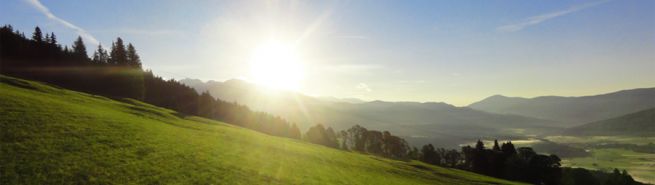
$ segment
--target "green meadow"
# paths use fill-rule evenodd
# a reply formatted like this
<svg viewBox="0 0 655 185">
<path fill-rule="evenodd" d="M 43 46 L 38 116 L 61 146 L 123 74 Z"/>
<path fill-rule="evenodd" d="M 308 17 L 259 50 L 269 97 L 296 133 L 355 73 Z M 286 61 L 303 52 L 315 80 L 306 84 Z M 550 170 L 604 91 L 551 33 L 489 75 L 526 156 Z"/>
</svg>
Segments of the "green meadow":
<svg viewBox="0 0 655 185">
<path fill-rule="evenodd" d="M 636 152 L 628 149 L 620 148 L 594 148 L 594 145 L 611 143 L 620 144 L 626 144 L 645 145 L 651 143 L 655 143 L 655 137 L 621 136 L 549 136 L 544 139 L 558 143 L 586 149 L 591 155 L 586 157 L 570 158 L 564 158 L 562 162 L 564 166 L 582 167 L 590 169 L 596 169 L 610 171 L 616 168 L 621 169 L 625 169 L 637 180 L 641 182 L 651 183 L 655 183 L 655 154 Z"/>
<path fill-rule="evenodd" d="M 581 167 L 591 169 L 595 169 L 607 171 L 610 171 L 615 168 L 621 169 L 625 169 L 637 180 L 641 182 L 651 183 L 655 183 L 655 154 L 640 153 L 629 150 L 611 148 L 613 149 L 593 149 L 589 152 L 593 153 L 588 157 L 564 159 L 562 162 L 564 166 Z"/>
<path fill-rule="evenodd" d="M 185 116 L 169 110 L 128 99 L 114 100 L 99 96 L 71 91 L 35 82 L 0 76 L 0 184 L 518 184 L 463 171 L 438 167 L 415 161 L 400 161 L 333 149 L 296 140 L 275 137 L 216 121 L 195 117 Z"/>
</svg>

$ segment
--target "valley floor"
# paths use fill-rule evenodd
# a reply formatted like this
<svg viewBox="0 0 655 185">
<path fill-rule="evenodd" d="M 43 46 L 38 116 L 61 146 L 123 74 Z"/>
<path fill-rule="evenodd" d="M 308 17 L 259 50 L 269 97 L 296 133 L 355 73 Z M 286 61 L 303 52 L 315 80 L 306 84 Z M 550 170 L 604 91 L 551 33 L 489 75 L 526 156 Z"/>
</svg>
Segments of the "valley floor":
<svg viewBox="0 0 655 185">
<path fill-rule="evenodd" d="M 548 140 L 577 147 L 584 148 L 592 155 L 586 157 L 568 158 L 564 158 L 562 162 L 564 166 L 581 167 L 591 169 L 596 169 L 609 171 L 615 168 L 622 169 L 626 169 L 637 181 L 648 183 L 655 183 L 655 153 L 636 152 L 625 148 L 594 148 L 593 145 L 608 143 L 633 144 L 638 145 L 645 145 L 651 143 L 655 143 L 655 137 L 616 136 L 591 136 L 585 137 L 563 136 L 549 136 Z"/>
</svg>

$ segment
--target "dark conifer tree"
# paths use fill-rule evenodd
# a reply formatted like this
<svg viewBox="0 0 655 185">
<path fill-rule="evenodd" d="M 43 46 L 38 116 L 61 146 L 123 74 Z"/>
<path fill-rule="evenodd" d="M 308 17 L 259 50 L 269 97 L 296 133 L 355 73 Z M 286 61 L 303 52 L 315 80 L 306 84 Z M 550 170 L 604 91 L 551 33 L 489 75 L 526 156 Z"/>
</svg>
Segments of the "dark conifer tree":
<svg viewBox="0 0 655 185">
<path fill-rule="evenodd" d="M 513 155 L 517 153 L 517 152 L 514 146 L 511 142 L 511 141 L 506 142 L 508 143 L 503 143 L 501 147 L 501 150 L 504 154 L 509 155 Z"/>
<path fill-rule="evenodd" d="M 124 66 L 128 66 L 127 53 L 126 55 L 127 52 L 124 44 L 122 39 L 119 36 L 116 41 L 112 45 L 110 53 L 110 63 L 114 65 Z"/>
<path fill-rule="evenodd" d="M 50 44 L 51 43 L 51 39 L 50 34 L 47 34 L 47 32 L 45 38 L 44 42 Z"/>
<path fill-rule="evenodd" d="M 33 33 L 32 40 L 36 42 L 37 43 L 42 43 L 43 41 L 43 35 L 41 29 L 37 26 L 36 28 L 35 26 L 35 31 Z"/>
<path fill-rule="evenodd" d="M 494 151 L 501 151 L 498 143 L 497 139 L 494 140 L 494 145 L 492 149 Z"/>
<path fill-rule="evenodd" d="M 98 64 L 108 64 L 109 60 L 109 56 L 107 52 L 102 46 L 100 43 L 98 46 L 98 49 L 94 52 L 92 60 L 93 63 Z"/>
<path fill-rule="evenodd" d="M 472 170 L 477 173 L 486 174 L 487 174 L 489 167 L 489 162 L 487 153 L 490 153 L 485 149 L 484 144 L 481 140 L 478 140 L 475 147 L 472 164 Z"/>
<path fill-rule="evenodd" d="M 48 43 L 52 45 L 57 45 L 57 40 L 55 35 L 53 31 L 52 33 L 51 31 L 50 40 Z"/>
<path fill-rule="evenodd" d="M 136 50 L 132 44 L 130 43 L 129 42 L 127 49 L 127 55 L 126 53 L 127 61 L 129 66 L 137 68 L 141 68 L 142 66 L 140 58 L 136 51 Z"/>
<path fill-rule="evenodd" d="M 484 144 L 481 140 L 478 140 L 476 143 L 475 149 L 478 150 L 483 150 L 485 149 Z"/>
<path fill-rule="evenodd" d="M 87 52 L 86 48 L 82 39 L 79 35 L 72 45 L 73 53 L 79 60 L 83 60 L 88 59 Z"/>
</svg>

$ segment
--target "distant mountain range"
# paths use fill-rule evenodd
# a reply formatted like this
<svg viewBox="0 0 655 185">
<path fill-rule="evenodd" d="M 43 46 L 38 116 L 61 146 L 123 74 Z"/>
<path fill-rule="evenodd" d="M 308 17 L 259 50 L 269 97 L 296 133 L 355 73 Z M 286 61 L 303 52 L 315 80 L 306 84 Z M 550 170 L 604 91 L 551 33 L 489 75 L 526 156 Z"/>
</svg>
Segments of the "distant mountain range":
<svg viewBox="0 0 655 185">
<path fill-rule="evenodd" d="M 650 109 L 644 110 L 614 118 L 590 123 L 567 129 L 564 133 L 572 135 L 592 135 L 596 136 L 601 135 L 618 135 L 641 136 L 655 136 L 655 107 Z"/>
<path fill-rule="evenodd" d="M 481 101 L 468 105 L 473 109 L 502 114 L 512 114 L 557 121 L 568 127 L 580 125 L 586 123 L 603 120 L 655 107 L 655 88 L 643 88 L 639 89 L 626 90 L 605 94 L 590 96 L 573 97 L 547 96 L 532 98 L 507 97 L 499 95 L 492 96 Z"/>
<path fill-rule="evenodd" d="M 233 79 L 223 82 L 211 81 L 205 82 L 194 79 L 185 79 L 180 81 L 194 88 L 200 92 L 207 91 L 215 97 L 245 105 L 255 110 L 272 113 L 298 124 L 301 129 L 306 129 L 310 126 L 319 123 L 332 127 L 337 130 L 343 130 L 357 124 L 369 128 L 379 130 L 387 130 L 404 137 L 413 144 L 431 143 L 452 148 L 454 143 L 459 143 L 481 138 L 496 138 L 517 139 L 539 135 L 561 133 L 564 128 L 615 117 L 655 107 L 655 88 L 628 90 L 593 96 L 571 97 L 548 96 L 533 98 L 518 98 L 496 95 L 472 104 L 467 107 L 458 107 L 444 103 L 430 102 L 426 103 L 406 102 L 365 101 L 354 99 L 341 99 L 329 97 L 313 97 L 294 92 L 274 90 L 261 87 L 246 81 Z"/>
<path fill-rule="evenodd" d="M 280 116 L 290 121 L 297 123 L 301 129 L 305 129 L 312 125 L 319 123 L 330 126 L 338 130 L 346 129 L 357 124 L 371 129 L 391 131 L 395 134 L 403 136 L 414 144 L 421 144 L 429 142 L 436 144 L 451 145 L 457 143 L 467 142 L 472 139 L 501 137 L 506 138 L 515 138 L 533 134 L 540 134 L 558 129 L 551 125 L 558 125 L 553 121 L 517 115 L 507 115 L 484 112 L 466 107 L 458 107 L 444 103 L 393 102 L 377 101 L 366 102 L 349 99 L 340 99 L 308 96 L 298 93 L 266 89 L 242 80 L 230 80 L 223 82 L 211 81 L 207 82 L 191 79 L 185 79 L 180 81 L 194 88 L 200 92 L 207 91 L 215 97 L 228 101 L 237 102 L 248 106 L 255 110 L 267 112 Z"/>
</svg>

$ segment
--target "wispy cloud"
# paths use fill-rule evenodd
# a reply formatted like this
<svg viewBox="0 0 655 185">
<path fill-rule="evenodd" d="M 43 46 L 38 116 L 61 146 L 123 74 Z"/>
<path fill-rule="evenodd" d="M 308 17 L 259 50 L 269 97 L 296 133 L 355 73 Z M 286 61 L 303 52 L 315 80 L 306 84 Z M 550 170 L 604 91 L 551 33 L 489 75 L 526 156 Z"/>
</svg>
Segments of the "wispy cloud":
<svg viewBox="0 0 655 185">
<path fill-rule="evenodd" d="M 113 33 L 113 34 L 117 33 L 123 35 L 130 35 L 151 36 L 178 36 L 183 35 L 183 32 L 179 30 L 163 29 L 153 29 L 131 28 L 123 28 L 121 29 L 109 29 L 95 30 L 91 30 L 92 32 L 97 33 Z"/>
<path fill-rule="evenodd" d="M 371 92 L 372 90 L 367 84 L 363 83 L 359 83 L 356 87 L 356 89 L 366 92 Z"/>
<path fill-rule="evenodd" d="M 55 15 L 45 6 L 38 0 L 24 0 L 31 5 L 46 16 L 46 17 L 67 27 L 76 31 L 76 33 L 80 35 L 82 38 L 95 45 L 99 44 L 98 40 L 90 34 L 85 30 L 65 20 L 60 18 Z"/>
<path fill-rule="evenodd" d="M 582 10 L 595 6 L 609 2 L 609 0 L 605 0 L 601 1 L 598 1 L 581 4 L 572 6 L 567 9 L 548 13 L 540 15 L 529 17 L 520 22 L 512 24 L 504 25 L 499 27 L 498 26 L 496 30 L 500 32 L 514 32 L 519 31 L 529 26 L 536 25 L 548 20 L 562 16 Z"/>
</svg>

